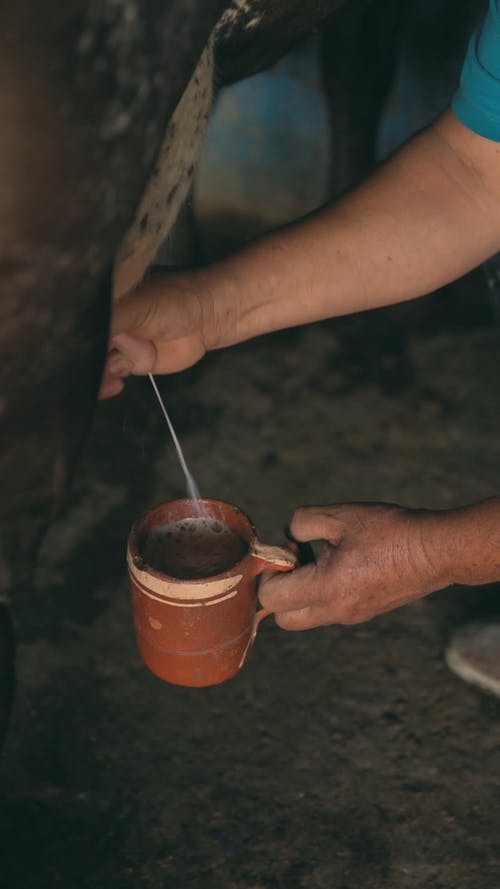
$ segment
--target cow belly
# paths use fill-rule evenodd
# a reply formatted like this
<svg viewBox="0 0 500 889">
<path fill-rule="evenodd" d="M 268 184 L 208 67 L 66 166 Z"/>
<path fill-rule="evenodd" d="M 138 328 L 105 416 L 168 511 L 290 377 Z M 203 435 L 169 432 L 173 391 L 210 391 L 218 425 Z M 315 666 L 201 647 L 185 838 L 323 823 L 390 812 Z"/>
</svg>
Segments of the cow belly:
<svg viewBox="0 0 500 889">
<path fill-rule="evenodd" d="M 213 41 L 211 40 L 205 49 L 174 113 L 168 124 L 155 166 L 131 225 L 127 232 L 116 257 L 114 273 L 114 294 L 116 298 L 130 290 L 140 282 L 174 224 L 180 209 L 188 194 L 195 166 L 199 158 L 205 137 L 213 96 L 214 63 L 213 58 Z"/>
</svg>

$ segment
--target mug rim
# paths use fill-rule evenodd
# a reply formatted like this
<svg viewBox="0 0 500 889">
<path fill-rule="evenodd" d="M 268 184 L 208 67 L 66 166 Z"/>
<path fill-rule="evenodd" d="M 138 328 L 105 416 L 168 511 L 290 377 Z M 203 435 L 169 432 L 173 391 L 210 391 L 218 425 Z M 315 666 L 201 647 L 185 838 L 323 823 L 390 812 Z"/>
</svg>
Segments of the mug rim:
<svg viewBox="0 0 500 889">
<path fill-rule="evenodd" d="M 144 571 L 160 580 L 167 580 L 174 583 L 195 585 L 208 583 L 230 577 L 238 567 L 253 561 L 251 546 L 257 537 L 257 532 L 248 515 L 238 506 L 220 498 L 199 498 L 199 502 L 207 505 L 216 504 L 229 508 L 244 519 L 248 527 L 250 537 L 246 541 L 248 545 L 248 550 L 241 558 L 225 571 L 199 578 L 179 578 L 155 568 L 143 559 L 138 549 L 137 537 L 141 524 L 153 513 L 163 507 L 188 504 L 193 502 L 192 498 L 183 497 L 162 502 L 151 508 L 135 520 L 130 529 L 127 544 L 128 553 L 136 569 Z"/>
</svg>

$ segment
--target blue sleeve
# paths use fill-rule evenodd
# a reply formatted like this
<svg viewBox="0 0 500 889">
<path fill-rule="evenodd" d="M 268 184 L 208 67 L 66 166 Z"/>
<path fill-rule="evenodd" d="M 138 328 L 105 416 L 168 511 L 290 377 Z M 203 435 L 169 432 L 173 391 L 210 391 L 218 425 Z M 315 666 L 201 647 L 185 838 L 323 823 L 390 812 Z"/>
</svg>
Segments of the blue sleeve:
<svg viewBox="0 0 500 889">
<path fill-rule="evenodd" d="M 453 111 L 460 121 L 470 129 L 480 135 L 495 141 L 500 141 L 500 0 L 490 0 L 489 12 L 480 28 L 475 32 L 470 41 L 461 75 L 460 86 L 451 103 Z"/>
</svg>

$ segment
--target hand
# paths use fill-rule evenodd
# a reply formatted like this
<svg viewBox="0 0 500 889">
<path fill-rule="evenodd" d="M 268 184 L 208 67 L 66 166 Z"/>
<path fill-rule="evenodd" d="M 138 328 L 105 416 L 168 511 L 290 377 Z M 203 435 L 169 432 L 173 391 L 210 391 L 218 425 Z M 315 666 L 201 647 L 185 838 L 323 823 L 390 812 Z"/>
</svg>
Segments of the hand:
<svg viewBox="0 0 500 889">
<path fill-rule="evenodd" d="M 323 540 L 324 546 L 316 562 L 297 569 L 287 574 L 271 575 L 262 580 L 258 596 L 263 607 L 275 613 L 276 623 L 284 629 L 301 630 L 329 624 L 354 624 L 368 620 L 377 615 L 408 603 L 448 584 L 445 548 L 441 550 L 433 544 L 433 529 L 441 514 L 418 510 L 410 510 L 387 504 L 346 504 L 327 506 L 303 507 L 295 512 L 290 527 L 293 538 L 300 542 Z"/>
<path fill-rule="evenodd" d="M 132 374 L 169 373 L 183 370 L 200 360 L 206 352 L 203 330 L 203 314 L 200 297 L 203 283 L 198 272 L 163 272 L 152 273 L 139 288 L 115 302 L 112 313 L 110 347 L 99 394 L 99 398 L 108 398 L 122 391 L 125 378 Z M 209 295 L 204 291 L 204 298 L 209 302 Z"/>
</svg>

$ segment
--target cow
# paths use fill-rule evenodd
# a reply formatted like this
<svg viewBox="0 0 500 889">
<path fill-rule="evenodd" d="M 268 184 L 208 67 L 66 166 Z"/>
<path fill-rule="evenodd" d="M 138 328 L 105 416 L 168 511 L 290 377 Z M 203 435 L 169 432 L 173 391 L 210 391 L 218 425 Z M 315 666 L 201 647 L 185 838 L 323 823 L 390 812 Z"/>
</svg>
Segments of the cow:
<svg viewBox="0 0 500 889">
<path fill-rule="evenodd" d="M 5 0 L 0 7 L 0 321 L 0 474 L 2 494 L 0 510 L 0 730 L 5 730 L 13 680 L 13 636 L 7 603 L 14 590 L 29 583 L 37 550 L 48 522 L 60 504 L 93 409 L 105 354 L 113 259 L 142 192 L 166 127 L 225 5 L 221 0 L 161 0 L 70 0 L 64 5 L 54 0 L 36 4 L 25 0 Z"/>
<path fill-rule="evenodd" d="M 62 503 L 93 410 L 105 359 L 111 294 L 120 295 L 140 280 L 172 226 L 187 193 L 202 146 L 215 88 L 266 68 L 296 40 L 327 19 L 333 42 L 332 82 L 348 70 L 349 59 L 341 47 L 347 35 L 352 40 L 370 15 L 373 28 L 378 21 L 392 37 L 404 0 L 347 0 L 335 33 L 335 18 L 328 18 L 345 0 L 114 0 L 44 0 L 3 0 L 0 6 L 0 473 L 2 495 L 0 505 L 0 746 L 7 724 L 14 679 L 14 641 L 8 601 L 15 590 L 30 583 L 36 555 L 48 523 Z M 372 149 L 354 152 L 348 139 L 343 152 L 345 185 L 361 173 Z M 368 128 L 372 128 L 389 78 L 390 60 L 384 67 L 384 82 L 376 95 L 369 77 L 374 105 Z M 363 67 L 356 83 L 358 103 Z M 355 168 L 348 169 L 350 156 L 355 157 Z M 370 138 L 363 124 L 362 139 Z"/>
</svg>

